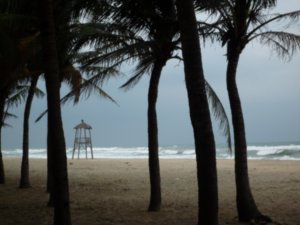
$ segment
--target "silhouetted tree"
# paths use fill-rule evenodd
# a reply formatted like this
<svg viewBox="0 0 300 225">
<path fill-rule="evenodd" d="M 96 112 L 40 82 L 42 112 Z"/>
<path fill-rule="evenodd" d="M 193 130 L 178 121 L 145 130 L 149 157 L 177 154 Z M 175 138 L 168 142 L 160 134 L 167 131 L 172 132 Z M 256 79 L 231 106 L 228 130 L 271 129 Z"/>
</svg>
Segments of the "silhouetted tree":
<svg viewBox="0 0 300 225">
<path fill-rule="evenodd" d="M 53 1 L 49 0 L 44 0 L 39 2 L 39 6 L 41 23 L 42 44 L 43 54 L 47 95 L 48 113 L 49 120 L 48 129 L 49 141 L 53 144 L 50 150 L 53 158 L 51 162 L 53 170 L 53 187 L 52 191 L 54 199 L 54 225 L 70 225 L 71 221 L 69 197 L 69 192 L 67 166 L 66 150 L 61 116 L 60 99 L 59 89 L 60 90 L 59 68 L 58 57 L 56 47 L 55 27 L 53 13 Z"/>
<path fill-rule="evenodd" d="M 23 127 L 23 150 L 21 168 L 20 184 L 19 185 L 20 188 L 27 188 L 31 187 L 29 175 L 29 120 L 31 108 L 32 101 L 34 96 L 39 76 L 36 75 L 31 78 L 31 82 L 26 101 L 25 106 L 24 112 Z"/>
<path fill-rule="evenodd" d="M 283 14 L 264 14 L 264 11 L 268 13 L 270 9 L 276 6 L 278 0 L 232 0 L 228 1 L 204 1 L 205 4 L 217 20 L 207 26 L 213 29 L 211 33 L 213 37 L 220 41 L 222 45 L 227 47 L 227 52 L 226 56 L 228 61 L 226 74 L 227 80 L 227 87 L 231 109 L 235 148 L 235 176 L 237 196 L 236 196 L 238 215 L 240 221 L 262 220 L 268 222 L 272 221 L 269 217 L 265 216 L 259 211 L 252 194 L 249 181 L 247 158 L 247 147 L 245 127 L 241 102 L 236 81 L 237 73 L 237 69 L 241 54 L 249 42 L 253 40 L 258 40 L 263 44 L 271 46 L 281 56 L 292 55 L 296 49 L 300 47 L 300 36 L 291 33 L 280 31 L 272 31 L 267 27 L 270 23 L 287 19 L 291 21 L 299 19 L 300 15 L 300 11 L 296 11 Z"/>
<path fill-rule="evenodd" d="M 205 88 L 205 82 L 202 64 L 200 44 L 193 2 L 192 0 L 176 0 L 181 37 L 183 60 L 184 58 L 184 66 L 186 86 L 188 94 L 191 121 L 194 134 L 197 167 L 198 189 L 198 225 L 218 225 L 218 193 L 217 182 L 216 159 L 216 152 L 214 139 L 208 104 Z"/>
</svg>

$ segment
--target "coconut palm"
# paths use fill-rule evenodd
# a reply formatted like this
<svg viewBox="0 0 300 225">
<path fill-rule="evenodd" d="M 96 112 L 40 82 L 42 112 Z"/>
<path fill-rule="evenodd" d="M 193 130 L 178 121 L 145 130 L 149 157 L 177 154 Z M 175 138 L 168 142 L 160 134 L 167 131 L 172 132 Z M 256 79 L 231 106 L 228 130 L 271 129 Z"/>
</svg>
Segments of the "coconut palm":
<svg viewBox="0 0 300 225">
<path fill-rule="evenodd" d="M 14 105 L 16 106 L 22 103 L 25 99 L 26 94 L 28 91 L 28 86 L 24 85 L 19 85 L 18 83 L 14 85 L 11 82 L 11 86 L 9 90 L 8 89 L 6 93 L 4 93 L 4 88 L 1 92 L 1 96 L 4 96 L 4 103 L 2 107 L 1 105 L 1 110 L 0 112 L 1 116 L 0 137 L 0 184 L 4 184 L 5 182 L 5 178 L 4 167 L 1 148 L 1 138 L 2 128 L 6 125 L 5 120 L 6 118 L 15 116 L 9 113 L 8 112 L 9 108 Z"/>
<path fill-rule="evenodd" d="M 35 94 L 38 96 L 36 97 L 41 97 L 45 94 L 36 88 L 39 76 L 35 75 L 36 76 L 32 76 L 25 105 L 24 113 L 23 126 L 23 144 L 22 148 L 23 150 L 21 168 L 20 184 L 19 185 L 20 188 L 27 188 L 31 187 L 29 176 L 29 120 L 31 108 L 32 101 Z"/>
<path fill-rule="evenodd" d="M 79 96 L 85 93 L 87 97 L 93 92 L 97 92 L 101 96 L 109 99 L 112 101 L 114 101 L 107 93 L 97 86 L 95 82 L 90 81 L 83 83 L 85 80 L 80 72 L 71 64 L 72 60 L 72 54 L 69 50 L 71 42 L 69 42 L 70 38 L 70 34 L 68 24 L 71 19 L 70 7 L 61 6 L 67 2 L 62 1 L 55 9 L 55 15 L 56 23 L 60 23 L 60 26 L 56 27 L 57 34 L 56 37 L 57 44 L 59 47 L 59 63 L 60 71 L 59 78 L 60 82 L 64 82 L 70 87 L 72 91 L 66 96 L 62 100 L 62 102 L 69 101 L 73 99 L 76 104 L 79 100 Z M 35 45 L 33 50 L 29 52 L 31 53 L 27 63 L 31 67 L 26 69 L 28 73 L 34 73 L 36 75 L 44 73 L 43 63 L 40 59 L 42 58 L 41 53 L 41 43 L 40 32 L 34 33 L 35 40 Z M 48 173 L 47 180 L 47 190 L 50 194 L 50 197 L 48 203 L 49 206 L 53 206 L 53 198 L 51 190 L 53 186 L 52 178 L 53 170 L 51 164 L 52 158 L 51 143 L 49 143 L 51 139 L 49 137 L 47 144 L 48 153 L 47 158 Z M 22 170 L 28 171 L 27 162 L 22 163 L 21 179 L 20 183 L 22 183 L 23 178 L 23 174 L 28 174 Z M 49 111 L 45 111 L 37 120 L 38 120 Z M 48 133 L 52 132 L 48 126 Z M 26 144 L 26 140 L 24 140 L 24 147 Z M 35 12 L 38 10 L 33 10 L 31 11 Z M 37 27 L 36 23 L 34 27 Z M 24 132 L 24 138 L 26 135 Z M 26 159 L 28 157 L 22 157 Z M 27 167 L 23 167 L 24 164 Z M 36 7 L 34 5 L 33 9 Z M 52 121 L 47 121 L 50 123 Z M 24 156 L 28 154 L 23 154 Z"/>
<path fill-rule="evenodd" d="M 176 50 L 179 50 L 179 45 L 178 24 L 176 21 L 176 11 L 174 7 L 174 1 L 133 1 L 127 0 L 117 4 L 108 9 L 110 17 L 115 23 L 110 22 L 105 24 L 101 15 L 93 19 L 97 23 L 87 23 L 76 28 L 78 33 L 76 42 L 80 43 L 80 46 L 85 43 L 96 44 L 95 50 L 91 50 L 82 54 L 79 59 L 84 67 L 92 65 L 104 65 L 111 63 L 116 66 L 126 61 L 138 60 L 134 75 L 121 87 L 127 89 L 133 87 L 140 79 L 145 74 L 150 73 L 150 80 L 148 92 L 148 137 L 149 159 L 150 186 L 151 184 L 149 211 L 158 211 L 161 203 L 161 198 L 160 175 L 158 153 L 158 129 L 156 115 L 156 103 L 158 92 L 159 79 L 163 68 L 169 59 L 176 57 Z M 226 116 L 225 112 L 217 98 L 211 87 L 207 84 L 207 91 L 209 96 L 212 101 L 216 117 L 221 118 Z M 221 123 L 224 127 L 228 137 L 229 144 L 230 146 L 230 133 L 225 119 Z"/>
<path fill-rule="evenodd" d="M 37 83 L 39 78 L 42 73 L 41 64 L 41 54 L 40 33 L 41 32 L 37 31 L 32 34 L 20 40 L 21 51 L 23 62 L 26 62 L 24 67 L 23 74 L 22 82 L 30 82 L 30 84 L 24 109 L 23 128 L 22 162 L 21 163 L 21 173 L 19 187 L 22 188 L 26 188 L 30 187 L 29 170 L 29 121 L 31 106 L 33 99 L 34 95 L 37 97 L 43 97 L 44 93 L 39 89 L 37 87 Z M 37 24 L 31 23 L 32 27 L 37 27 Z"/>
<path fill-rule="evenodd" d="M 2 135 L 2 128 L 4 124 L 5 106 L 5 101 L 2 96 L 2 94 L 1 93 L 0 106 L 0 184 L 5 184 L 5 177 L 4 166 L 2 152 L 2 143 L 1 139 Z"/>
<path fill-rule="evenodd" d="M 39 7 L 41 23 L 41 28 L 42 44 L 46 84 L 49 122 L 48 126 L 50 131 L 48 134 L 50 142 L 55 143 L 55 147 L 51 148 L 52 153 L 53 183 L 54 211 L 54 224 L 61 224 L 70 225 L 71 223 L 69 196 L 68 175 L 67 171 L 66 152 L 64 133 L 62 125 L 60 102 L 60 95 L 59 90 L 60 86 L 58 57 L 56 47 L 55 29 L 53 11 L 53 2 L 46 0 L 44 1 L 39 1 Z"/>
<path fill-rule="evenodd" d="M 11 72 L 7 71 L 6 76 L 11 78 L 10 79 L 4 78 L 5 85 L 3 85 L 1 89 L 0 100 L 0 140 L 1 138 L 1 132 L 2 128 L 5 124 L 4 125 L 5 116 L 7 115 L 7 111 L 9 107 L 13 104 L 18 103 L 20 103 L 21 99 L 24 98 L 24 93 L 28 90 L 26 86 L 21 86 L 17 84 L 18 80 L 16 80 L 18 76 L 22 76 L 22 74 L 16 71 L 12 70 Z M 3 162 L 1 150 L 1 143 L 0 145 L 0 183 L 5 183 L 5 179 L 4 172 Z M 12 77 L 9 76 L 12 75 Z"/>
<path fill-rule="evenodd" d="M 3 160 L 1 143 L 2 141 L 2 128 L 11 126 L 4 121 L 8 118 L 16 118 L 16 116 L 15 115 L 10 113 L 6 111 L 5 113 L 4 111 L 3 120 L 1 121 L 0 130 L 0 184 L 5 184 L 6 179 L 5 178 L 5 173 Z"/>
<path fill-rule="evenodd" d="M 0 66 L 2 71 L 0 77 L 0 88 L 1 92 L 0 97 L 0 117 L 2 122 L 3 120 L 4 106 L 6 103 L 9 96 L 19 80 L 25 78 L 26 64 L 27 64 L 25 50 L 26 52 L 26 47 L 32 38 L 32 27 L 27 25 L 32 24 L 33 18 L 25 16 L 19 13 L 19 10 L 25 6 L 28 6 L 32 4 L 26 4 L 25 1 L 20 2 L 16 0 L 14 1 L 9 0 L 5 0 L 0 3 L 0 49 Z"/>
<path fill-rule="evenodd" d="M 227 50 L 226 56 L 228 61 L 226 74 L 227 80 L 227 88 L 229 97 L 232 116 L 232 121 L 234 132 L 235 154 L 235 174 L 237 195 L 236 198 L 239 221 L 262 220 L 270 221 L 270 218 L 263 215 L 258 209 L 252 194 L 249 182 L 247 160 L 247 147 L 245 127 L 241 102 L 236 81 L 238 63 L 241 55 L 247 44 L 252 41 L 257 40 L 264 45 L 267 45 L 277 52 L 279 56 L 292 56 L 296 49 L 300 49 L 300 36 L 292 33 L 280 31 L 273 31 L 268 28 L 270 24 L 280 21 L 287 20 L 291 22 L 296 21 L 300 16 L 300 11 L 296 11 L 282 14 L 268 14 L 268 10 L 276 6 L 277 0 L 230 0 L 226 1 L 208 1 L 204 3 L 210 6 L 215 18 L 217 17 L 216 22 L 208 26 L 213 29 L 211 37 L 214 37 L 222 43 L 222 46 L 226 46 Z"/>
<path fill-rule="evenodd" d="M 4 164 L 3 160 L 2 149 L 2 129 L 5 125 L 5 119 L 8 113 L 6 107 L 7 109 L 7 101 L 9 101 L 8 97 L 7 97 L 9 94 L 10 93 L 4 94 L 4 89 L 1 90 L 0 99 L 0 184 L 5 184 L 6 181 L 5 176 Z"/>
<path fill-rule="evenodd" d="M 198 189 L 198 225 L 218 225 L 218 193 L 217 182 L 216 159 L 216 152 L 214 139 L 207 98 L 205 91 L 205 82 L 202 65 L 201 52 L 197 30 L 197 25 L 193 2 L 192 0 L 176 0 L 176 4 L 178 13 L 178 19 L 180 27 L 181 37 L 182 51 L 184 62 L 184 66 L 186 86 L 188 94 L 191 121 L 193 127 L 195 144 L 197 167 Z"/>
<path fill-rule="evenodd" d="M 158 129 L 156 109 L 156 105 L 158 94 L 158 90 L 159 82 L 163 67 L 164 67 L 169 59 L 172 58 L 174 50 L 176 50 L 176 43 L 178 43 L 178 36 L 176 36 L 178 29 L 178 25 L 172 21 L 176 16 L 175 6 L 172 0 L 167 1 L 153 1 L 147 2 L 143 1 L 139 4 L 145 4 L 141 12 L 135 12 L 131 15 L 126 15 L 131 24 L 134 22 L 136 13 L 141 13 L 141 19 L 150 19 L 149 25 L 143 25 L 143 23 L 137 23 L 138 26 L 144 26 L 143 29 L 146 30 L 150 44 L 145 45 L 150 49 L 149 55 L 143 57 L 139 62 L 138 68 L 144 71 L 150 68 L 150 79 L 148 91 L 148 144 L 149 158 L 150 190 L 150 201 L 148 209 L 150 211 L 159 211 L 161 204 L 161 190 L 160 177 L 159 154 Z M 129 87 L 139 79 L 142 73 L 137 73 L 121 87 Z M 138 3 L 135 1 L 127 1 L 129 8 L 133 8 L 134 4 Z M 127 11 L 127 6 L 125 6 L 123 10 Z"/>
</svg>

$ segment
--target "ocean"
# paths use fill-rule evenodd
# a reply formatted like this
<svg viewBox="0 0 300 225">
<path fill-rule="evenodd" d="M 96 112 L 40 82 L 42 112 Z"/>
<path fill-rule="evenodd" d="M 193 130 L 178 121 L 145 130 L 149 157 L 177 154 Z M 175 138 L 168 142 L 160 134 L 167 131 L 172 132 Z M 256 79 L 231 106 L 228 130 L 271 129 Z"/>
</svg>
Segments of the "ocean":
<svg viewBox="0 0 300 225">
<path fill-rule="evenodd" d="M 270 143 L 264 144 L 254 144 L 248 146 L 248 159 L 263 160 L 300 160 L 300 142 L 296 143 L 279 143 L 275 144 Z M 144 159 L 148 157 L 148 151 L 147 147 L 93 147 L 94 158 L 119 159 L 129 158 L 136 159 Z M 195 152 L 193 146 L 175 145 L 170 146 L 161 146 L 159 149 L 160 158 L 169 159 L 195 159 Z M 217 145 L 217 159 L 233 159 L 233 154 L 231 155 L 225 145 Z M 29 149 L 29 158 L 46 158 L 46 148 L 40 149 Z M 3 157 L 22 157 L 22 149 L 5 149 L 1 151 L 3 152 Z M 70 160 L 72 157 L 73 148 L 67 148 L 67 156 Z M 80 158 L 85 158 L 86 156 L 85 150 L 82 149 L 80 152 Z M 88 149 L 88 158 L 91 158 L 90 149 Z M 78 153 L 76 150 L 75 154 L 75 158 L 77 158 Z"/>
</svg>

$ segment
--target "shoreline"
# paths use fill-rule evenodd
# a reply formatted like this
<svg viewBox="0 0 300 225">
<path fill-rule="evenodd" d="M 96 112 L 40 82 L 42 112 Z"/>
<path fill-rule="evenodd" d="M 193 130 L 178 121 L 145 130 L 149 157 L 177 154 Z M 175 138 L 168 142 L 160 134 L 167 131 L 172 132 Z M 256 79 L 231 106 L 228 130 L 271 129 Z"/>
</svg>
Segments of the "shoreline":
<svg viewBox="0 0 300 225">
<path fill-rule="evenodd" d="M 73 159 L 68 159 L 69 182 L 72 220 L 74 225 L 97 224 L 116 224 L 131 225 L 140 224 L 181 225 L 197 223 L 197 194 L 196 163 L 194 159 L 160 159 L 161 170 L 162 204 L 161 212 L 153 213 L 147 213 L 149 194 L 148 159 Z M 299 193 L 300 187 L 300 163 L 295 160 L 249 160 L 249 174 L 252 191 L 257 204 L 261 212 L 271 217 L 274 221 L 286 225 L 293 225 L 300 224 L 300 197 Z M 22 225 L 45 224 L 50 225 L 52 221 L 52 209 L 45 207 L 48 197 L 45 192 L 46 184 L 46 159 L 30 159 L 30 177 L 32 188 L 28 189 L 18 189 L 21 158 L 4 158 L 4 162 L 7 184 L 0 186 L 0 225 L 24 224 Z M 219 199 L 219 223 L 233 225 L 240 224 L 236 219 L 234 173 L 234 163 L 232 159 L 217 160 Z"/>
<path fill-rule="evenodd" d="M 277 144 L 273 143 L 274 144 L 248 145 L 247 148 L 248 160 L 296 160 L 300 161 L 300 144 L 288 143 Z M 95 159 L 101 159 L 105 158 L 110 159 L 148 159 L 148 147 L 93 147 L 93 154 Z M 194 146 L 190 145 L 168 145 L 159 147 L 159 155 L 160 159 L 196 159 Z M 216 146 L 216 159 L 232 159 L 235 157 L 228 150 L 227 146 Z M 47 158 L 47 148 L 41 148 L 39 149 L 29 149 L 29 158 L 43 159 Z M 22 157 L 22 149 L 18 149 L 2 150 L 3 158 L 10 157 Z M 67 157 L 71 160 L 73 153 L 73 148 L 66 148 Z M 85 149 L 81 149 L 80 154 L 80 158 L 84 159 L 86 155 Z M 91 152 L 89 148 L 87 151 L 88 158 L 91 158 Z M 75 153 L 75 158 L 78 158 L 78 149 Z"/>
</svg>

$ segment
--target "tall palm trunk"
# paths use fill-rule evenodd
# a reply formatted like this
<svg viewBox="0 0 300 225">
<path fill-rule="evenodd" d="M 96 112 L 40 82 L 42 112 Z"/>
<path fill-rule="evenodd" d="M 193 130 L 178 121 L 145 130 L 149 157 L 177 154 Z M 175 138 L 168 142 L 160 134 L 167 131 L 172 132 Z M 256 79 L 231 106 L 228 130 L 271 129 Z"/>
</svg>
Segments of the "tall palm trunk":
<svg viewBox="0 0 300 225">
<path fill-rule="evenodd" d="M 247 147 L 245 129 L 242 108 L 236 81 L 236 75 L 240 54 L 237 50 L 233 49 L 228 56 L 227 77 L 227 87 L 228 91 L 231 110 L 233 127 L 234 131 L 235 155 L 235 170 L 236 192 L 237 190 L 236 199 L 237 204 L 238 216 L 240 221 L 249 221 L 253 219 L 258 219 L 271 220 L 260 213 L 256 205 L 255 201 L 251 192 L 248 173 L 247 156 Z"/>
<path fill-rule="evenodd" d="M 0 184 L 5 184 L 5 175 L 4 166 L 2 152 L 1 145 L 2 147 L 2 128 L 0 125 Z"/>
<path fill-rule="evenodd" d="M 3 159 L 2 152 L 2 129 L 4 121 L 5 107 L 5 98 L 3 94 L 4 93 L 0 93 L 0 184 L 5 184 L 5 175 Z"/>
<path fill-rule="evenodd" d="M 44 62 L 48 109 L 49 122 L 48 126 L 51 133 L 49 134 L 49 140 L 52 146 L 51 150 L 53 155 L 52 163 L 53 173 L 53 185 L 52 189 L 54 200 L 54 225 L 71 225 L 71 221 L 69 197 L 68 175 L 67 170 L 66 148 L 62 123 L 60 103 L 60 95 L 59 91 L 60 87 L 58 57 L 56 47 L 55 28 L 53 14 L 53 2 L 50 0 L 40 1 L 41 23 L 42 39 L 42 44 L 44 56 Z"/>
<path fill-rule="evenodd" d="M 48 207 L 52 207 L 54 206 L 53 189 L 54 178 L 53 177 L 53 153 L 50 137 L 51 132 L 49 128 L 51 127 L 48 125 L 47 136 L 47 193 L 49 193 L 49 197 L 47 205 Z M 49 120 L 49 116 L 48 119 L 48 124 L 50 124 L 52 122 L 50 121 Z"/>
<path fill-rule="evenodd" d="M 202 65 L 201 53 L 194 9 L 192 0 L 177 0 L 176 4 L 178 12 L 178 18 L 180 27 L 181 37 L 182 51 L 184 62 L 184 67 L 186 84 L 188 95 L 191 121 L 192 123 L 194 134 L 196 155 L 197 167 L 198 189 L 198 203 L 199 207 L 198 212 L 198 225 L 218 225 L 218 195 L 217 182 L 216 159 L 216 154 L 215 145 L 207 98 L 205 88 L 205 83 Z"/>
<path fill-rule="evenodd" d="M 31 187 L 29 175 L 29 121 L 32 102 L 34 95 L 34 94 L 38 79 L 38 75 L 36 75 L 32 77 L 31 82 L 26 102 L 24 111 L 23 132 L 23 151 L 21 167 L 21 174 L 19 187 L 22 188 L 27 188 Z"/>
<path fill-rule="evenodd" d="M 161 190 L 160 173 L 159 158 L 159 154 L 158 147 L 159 149 L 158 138 L 158 131 L 156 109 L 156 105 L 158 93 L 158 89 L 159 81 L 162 69 L 165 64 L 164 62 L 156 61 L 153 68 L 151 75 L 148 93 L 148 140 L 149 162 L 150 184 L 150 202 L 148 210 L 151 211 L 159 211 L 161 204 Z"/>
</svg>

